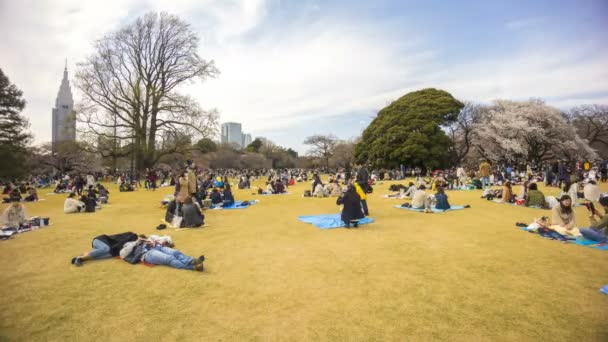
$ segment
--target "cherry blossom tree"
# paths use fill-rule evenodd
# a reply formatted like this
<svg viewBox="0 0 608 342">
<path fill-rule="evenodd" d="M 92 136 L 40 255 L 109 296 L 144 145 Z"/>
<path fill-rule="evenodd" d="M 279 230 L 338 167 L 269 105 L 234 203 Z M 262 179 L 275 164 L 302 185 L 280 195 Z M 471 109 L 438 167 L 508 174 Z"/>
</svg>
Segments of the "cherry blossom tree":
<svg viewBox="0 0 608 342">
<path fill-rule="evenodd" d="M 592 159 L 597 158 L 597 153 L 590 147 L 588 142 L 578 135 L 574 126 L 570 124 L 557 108 L 551 107 L 540 100 L 532 100 L 519 102 L 507 100 L 497 100 L 484 109 L 474 126 L 475 136 L 473 144 L 477 152 L 482 156 L 496 162 L 532 163 L 534 165 L 540 165 L 543 161 L 557 159 Z"/>
</svg>

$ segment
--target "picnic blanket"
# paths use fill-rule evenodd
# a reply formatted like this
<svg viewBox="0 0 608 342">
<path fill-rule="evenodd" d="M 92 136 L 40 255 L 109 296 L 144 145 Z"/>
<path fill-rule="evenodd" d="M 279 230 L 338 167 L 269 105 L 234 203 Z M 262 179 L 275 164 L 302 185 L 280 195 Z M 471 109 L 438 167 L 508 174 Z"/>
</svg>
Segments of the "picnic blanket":
<svg viewBox="0 0 608 342">
<path fill-rule="evenodd" d="M 247 205 L 243 205 L 243 201 L 236 201 L 231 205 L 230 206 L 214 207 L 213 210 L 218 210 L 225 209 L 229 210 L 230 209 L 245 209 L 249 207 L 254 204 L 258 203 L 260 201 L 254 200 L 252 201 L 247 201 L 249 202 Z"/>
<path fill-rule="evenodd" d="M 575 244 L 580 246 L 584 246 L 600 250 L 608 250 L 608 244 L 603 243 L 599 243 L 595 241 L 586 239 L 582 237 L 566 237 L 570 239 L 564 242 L 571 244 Z M 521 230 L 541 236 L 536 231 L 528 229 L 528 227 L 517 227 Z M 556 239 L 554 240 L 558 240 L 560 239 Z M 549 238 L 552 239 L 554 238 Z"/>
<path fill-rule="evenodd" d="M 307 223 L 312 224 L 317 227 L 323 229 L 338 228 L 345 227 L 344 223 L 341 219 L 341 214 L 336 214 L 315 215 L 311 216 L 299 216 L 298 219 L 303 222 Z M 358 221 L 360 225 L 368 224 L 374 222 L 374 218 L 366 217 Z"/>
<path fill-rule="evenodd" d="M 537 206 L 531 206 L 519 205 L 515 203 L 502 202 L 500 199 L 495 199 L 488 202 L 491 202 L 500 204 L 504 204 L 519 207 L 535 209 L 546 210 L 550 210 L 550 209 Z"/>
<path fill-rule="evenodd" d="M 546 210 L 550 210 L 549 208 L 545 208 L 537 206 L 531 206 L 519 205 L 515 203 L 511 203 L 501 202 L 501 200 L 499 199 L 495 199 L 488 202 L 491 202 L 501 204 L 505 204 L 514 206 L 519 207 L 535 209 Z M 582 206 L 584 205 L 580 203 L 576 203 L 574 206 L 577 207 Z"/>
<path fill-rule="evenodd" d="M 451 208 L 446 210 L 437 209 L 433 207 L 432 210 L 433 213 L 442 213 L 448 211 L 452 211 L 465 209 L 465 207 L 463 206 L 451 206 Z M 403 207 L 399 205 L 395 205 L 394 207 L 396 208 L 419 212 L 424 212 L 424 209 L 421 209 L 409 207 Z"/>
</svg>

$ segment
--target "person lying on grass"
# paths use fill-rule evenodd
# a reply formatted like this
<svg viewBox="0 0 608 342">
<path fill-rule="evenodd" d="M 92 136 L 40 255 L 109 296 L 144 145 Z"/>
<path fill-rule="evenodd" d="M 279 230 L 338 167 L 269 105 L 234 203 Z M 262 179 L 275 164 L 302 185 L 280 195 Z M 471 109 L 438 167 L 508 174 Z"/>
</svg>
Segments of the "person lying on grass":
<svg viewBox="0 0 608 342">
<path fill-rule="evenodd" d="M 109 235 L 102 235 L 95 237 L 92 241 L 92 250 L 84 253 L 79 256 L 72 258 L 71 263 L 76 266 L 82 266 L 85 261 L 95 260 L 109 258 L 118 256 L 120 251 L 127 242 L 137 241 L 137 235 L 131 232 L 126 232 L 121 234 Z"/>
<path fill-rule="evenodd" d="M 177 250 L 156 241 L 148 238 L 144 235 L 140 235 L 137 240 L 125 243 L 119 253 L 122 259 L 130 263 L 135 264 L 142 261 L 149 264 L 160 265 L 164 265 L 179 269 L 194 270 L 201 272 L 204 270 L 203 262 L 206 258 L 202 255 L 197 258 L 190 257 Z"/>
<path fill-rule="evenodd" d="M 605 214 L 600 214 L 595 208 L 592 202 L 584 203 L 590 213 L 589 220 L 590 218 L 591 226 L 588 228 L 581 228 L 580 231 L 583 237 L 589 240 L 595 241 L 601 243 L 608 243 L 607 226 L 608 228 L 608 196 L 600 197 L 599 202 L 603 209 Z"/>
<path fill-rule="evenodd" d="M 351 223 L 355 225 L 353 226 L 357 229 L 359 220 L 364 218 L 363 210 L 361 203 L 361 199 L 355 188 L 355 187 L 352 183 L 348 185 L 346 190 L 343 195 L 338 198 L 336 202 L 337 205 L 343 205 L 341 213 L 341 218 L 347 228 L 350 228 Z"/>
</svg>

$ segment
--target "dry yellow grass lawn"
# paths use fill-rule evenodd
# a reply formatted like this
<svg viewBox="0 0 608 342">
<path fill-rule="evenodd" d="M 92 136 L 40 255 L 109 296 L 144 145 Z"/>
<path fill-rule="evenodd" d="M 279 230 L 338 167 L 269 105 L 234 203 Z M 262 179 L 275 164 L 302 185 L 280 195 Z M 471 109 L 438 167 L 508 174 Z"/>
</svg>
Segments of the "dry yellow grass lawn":
<svg viewBox="0 0 608 342">
<path fill-rule="evenodd" d="M 496 204 L 479 199 L 480 191 L 449 192 L 451 204 L 471 204 L 473 209 L 439 214 L 425 214 L 392 208 L 401 201 L 381 198 L 390 183 L 383 183 L 368 200 L 371 214 L 377 222 L 358 229 L 321 230 L 298 221 L 297 216 L 337 212 L 336 200 L 301 198 L 307 183 L 291 188 L 292 195 L 268 197 L 252 196 L 250 191 L 235 191 L 238 200 L 259 198 L 261 202 L 246 210 L 205 212 L 209 228 L 182 231 L 164 230 L 173 237 L 177 247 L 189 255 L 205 254 L 207 271 L 200 273 L 157 266 L 152 268 L 112 259 L 87 263 L 79 269 L 70 265 L 70 258 L 89 249 L 92 238 L 103 233 L 111 234 L 129 231 L 152 235 L 165 211 L 159 209 L 159 200 L 172 189 L 165 188 L 155 192 L 120 193 L 112 186 L 111 205 L 94 214 L 62 214 L 63 195 L 40 195 L 48 200 L 27 205 L 30 215 L 52 216 L 52 227 L 20 235 L 0 244 L 1 297 L 0 336 L 2 340 L 103 341 L 159 340 L 176 341 L 256 340 L 261 341 L 382 341 L 386 340 L 505 341 L 608 341 L 608 298 L 597 290 L 608 282 L 608 252 L 542 239 L 514 228 L 515 221 L 527 222 L 545 212 Z M 580 227 L 588 224 L 585 208 L 578 208 Z"/>
</svg>

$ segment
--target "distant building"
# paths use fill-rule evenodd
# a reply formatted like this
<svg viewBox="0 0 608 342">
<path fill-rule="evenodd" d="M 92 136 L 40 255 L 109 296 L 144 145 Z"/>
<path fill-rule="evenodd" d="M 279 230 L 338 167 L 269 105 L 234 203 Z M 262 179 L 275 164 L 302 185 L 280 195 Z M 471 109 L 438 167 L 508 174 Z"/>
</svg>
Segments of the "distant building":
<svg viewBox="0 0 608 342">
<path fill-rule="evenodd" d="M 243 134 L 243 138 L 242 147 L 244 148 L 248 146 L 248 145 L 252 143 L 252 138 L 251 134 Z"/>
<path fill-rule="evenodd" d="M 242 132 L 242 125 L 239 123 L 232 122 L 228 122 L 221 125 L 221 133 L 220 142 L 222 143 L 235 145 L 239 148 L 244 148 L 252 142 L 251 134 L 246 134 Z"/>
<path fill-rule="evenodd" d="M 76 127 L 75 114 L 73 110 L 74 103 L 68 78 L 67 64 L 64 70 L 63 77 L 55 103 L 55 108 L 52 109 L 52 142 L 53 144 L 64 141 L 76 141 Z"/>
</svg>

